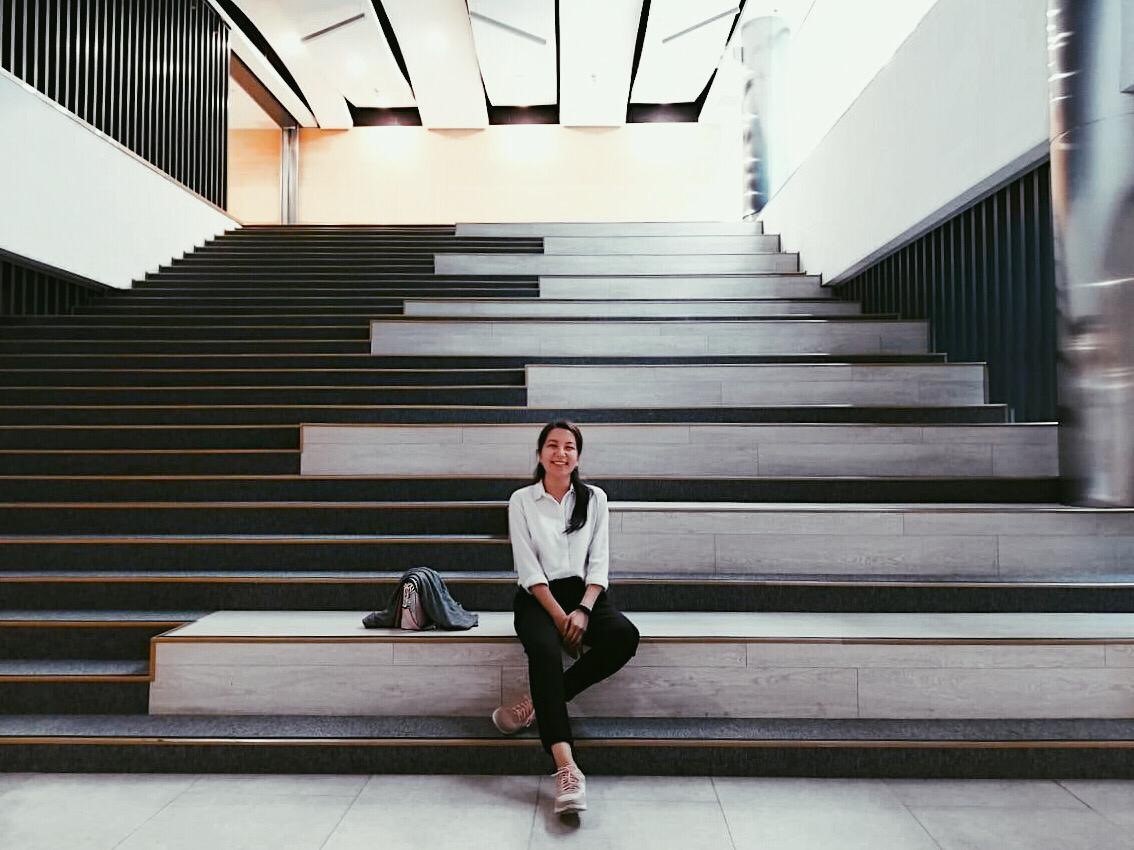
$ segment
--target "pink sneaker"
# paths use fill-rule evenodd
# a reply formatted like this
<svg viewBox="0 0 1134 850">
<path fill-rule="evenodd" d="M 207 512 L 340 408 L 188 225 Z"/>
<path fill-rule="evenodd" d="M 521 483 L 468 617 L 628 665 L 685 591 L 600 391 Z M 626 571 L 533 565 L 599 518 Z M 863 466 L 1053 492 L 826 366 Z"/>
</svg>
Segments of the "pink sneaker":
<svg viewBox="0 0 1134 850">
<path fill-rule="evenodd" d="M 556 771 L 554 775 L 556 783 L 556 794 L 554 804 L 554 813 L 558 815 L 583 811 L 587 809 L 585 793 L 585 777 L 575 764 L 571 764 Z"/>
<path fill-rule="evenodd" d="M 508 735 L 514 734 L 525 728 L 531 726 L 535 718 L 534 707 L 530 696 L 526 696 L 513 706 L 499 706 L 492 714 L 492 720 L 497 729 L 502 733 Z"/>
</svg>

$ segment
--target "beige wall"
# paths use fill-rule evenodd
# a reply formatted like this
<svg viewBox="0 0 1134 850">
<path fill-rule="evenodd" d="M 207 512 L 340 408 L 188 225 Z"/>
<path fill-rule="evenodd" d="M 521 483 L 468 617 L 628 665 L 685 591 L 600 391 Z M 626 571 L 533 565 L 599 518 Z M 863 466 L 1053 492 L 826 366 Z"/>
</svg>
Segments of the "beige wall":
<svg viewBox="0 0 1134 850">
<path fill-rule="evenodd" d="M 366 127 L 340 131 L 312 129 L 300 132 L 299 205 L 301 223 L 432 223 L 559 220 L 734 220 L 741 215 L 742 188 L 739 176 L 739 133 L 713 125 L 687 124 L 633 124 L 618 128 L 567 128 L 556 125 L 499 125 L 476 131 L 432 131 L 417 127 Z"/>
<path fill-rule="evenodd" d="M 281 221 L 280 210 L 281 131 L 277 129 L 230 129 L 228 136 L 229 161 L 228 166 L 228 212 L 245 224 L 277 224 Z"/>
</svg>

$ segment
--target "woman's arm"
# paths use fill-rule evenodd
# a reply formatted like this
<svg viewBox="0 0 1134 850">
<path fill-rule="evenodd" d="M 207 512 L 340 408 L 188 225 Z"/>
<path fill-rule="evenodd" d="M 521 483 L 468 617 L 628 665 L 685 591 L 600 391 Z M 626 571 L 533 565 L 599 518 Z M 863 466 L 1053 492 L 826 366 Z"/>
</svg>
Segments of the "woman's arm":
<svg viewBox="0 0 1134 850">
<path fill-rule="evenodd" d="M 585 569 L 585 581 L 588 586 L 597 586 L 600 592 L 608 586 L 609 562 L 609 514 L 608 501 L 604 492 L 597 488 L 592 488 L 592 501 L 594 505 L 594 523 L 588 548 Z M 586 603 L 589 607 L 597 597 L 597 593 Z"/>
<path fill-rule="evenodd" d="M 544 583 L 531 586 L 529 591 L 545 610 L 551 618 L 558 632 L 563 636 L 565 623 L 568 617 L 550 591 L 548 584 Z"/>
<path fill-rule="evenodd" d="M 547 584 L 548 580 L 542 569 L 533 543 L 519 492 L 513 494 L 509 502 L 508 513 L 509 536 L 513 553 L 514 566 L 521 586 L 530 591 L 534 585 Z"/>
<path fill-rule="evenodd" d="M 564 644 L 572 653 L 577 654 L 588 626 L 590 615 L 586 612 L 592 609 L 599 595 L 604 589 L 601 585 L 589 584 L 586 588 L 580 604 L 586 607 L 587 611 L 578 608 L 566 615 L 564 623 L 561 628 L 557 625 L 563 638 Z"/>
</svg>

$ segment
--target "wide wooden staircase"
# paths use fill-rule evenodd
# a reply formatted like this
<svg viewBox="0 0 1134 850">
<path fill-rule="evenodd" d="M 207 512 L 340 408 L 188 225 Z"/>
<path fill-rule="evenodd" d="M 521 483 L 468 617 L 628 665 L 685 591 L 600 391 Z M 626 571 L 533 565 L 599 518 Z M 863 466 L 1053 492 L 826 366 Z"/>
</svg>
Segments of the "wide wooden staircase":
<svg viewBox="0 0 1134 850">
<path fill-rule="evenodd" d="M 0 758 L 3 770 L 386 771 L 528 772 L 545 766 L 535 737 L 499 738 L 485 711 L 525 689 L 523 655 L 510 630 L 512 578 L 504 504 L 528 478 L 539 424 L 568 416 L 584 426 L 583 471 L 612 498 L 612 592 L 644 633 L 638 658 L 576 705 L 581 759 L 590 772 L 1009 776 L 1131 775 L 1134 707 L 1134 513 L 1060 506 L 1055 423 L 1016 423 L 986 396 L 986 369 L 929 352 L 925 323 L 860 313 L 753 224 L 248 227 L 225 234 L 136 283 L 65 316 L 6 318 L 0 326 Z M 421 563 L 441 570 L 458 600 L 482 616 L 479 629 L 452 634 L 364 632 L 360 614 L 384 605 L 402 570 Z"/>
</svg>

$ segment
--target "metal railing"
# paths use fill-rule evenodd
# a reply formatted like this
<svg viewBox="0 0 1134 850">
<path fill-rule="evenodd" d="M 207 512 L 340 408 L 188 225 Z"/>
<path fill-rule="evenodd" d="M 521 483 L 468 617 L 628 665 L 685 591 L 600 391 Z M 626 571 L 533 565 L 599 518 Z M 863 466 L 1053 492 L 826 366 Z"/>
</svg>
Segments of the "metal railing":
<svg viewBox="0 0 1134 850">
<path fill-rule="evenodd" d="M 1056 305 L 1049 163 L 1044 163 L 981 199 L 846 281 L 836 284 L 836 296 L 845 300 L 861 300 L 866 313 L 897 313 L 905 319 L 924 319 L 930 323 L 930 350 L 946 353 L 951 361 L 984 361 L 988 363 L 990 401 L 1007 404 L 1015 421 L 1048 421 L 1056 419 Z"/>
<path fill-rule="evenodd" d="M 110 289 L 99 284 L 66 278 L 42 269 L 32 267 L 0 255 L 0 317 L 69 314 L 77 307 L 105 294 Z"/>
<path fill-rule="evenodd" d="M 229 51 L 227 26 L 209 4 L 195 0 L 0 0 L 0 66 L 216 205 L 225 207 L 227 184 L 227 102 Z"/>
</svg>

